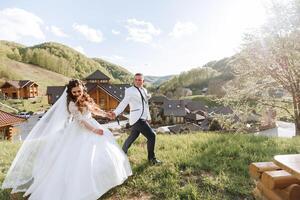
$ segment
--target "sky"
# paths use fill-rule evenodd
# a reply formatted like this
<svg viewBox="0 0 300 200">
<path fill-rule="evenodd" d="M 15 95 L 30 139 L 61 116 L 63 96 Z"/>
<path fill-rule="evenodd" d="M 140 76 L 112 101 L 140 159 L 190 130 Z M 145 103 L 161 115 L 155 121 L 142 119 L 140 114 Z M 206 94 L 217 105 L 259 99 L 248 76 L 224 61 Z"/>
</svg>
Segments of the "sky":
<svg viewBox="0 0 300 200">
<path fill-rule="evenodd" d="M 122 66 L 133 73 L 141 72 L 147 75 L 160 76 L 178 74 L 196 67 L 202 66 L 208 62 L 230 56 L 238 52 L 244 33 L 250 32 L 262 25 L 266 19 L 265 4 L 262 0 L 151 0 L 45 0 L 0 0 L 0 40 L 14 41 L 29 46 L 47 42 L 58 42 L 71 47 L 91 58 L 98 57 Z"/>
</svg>

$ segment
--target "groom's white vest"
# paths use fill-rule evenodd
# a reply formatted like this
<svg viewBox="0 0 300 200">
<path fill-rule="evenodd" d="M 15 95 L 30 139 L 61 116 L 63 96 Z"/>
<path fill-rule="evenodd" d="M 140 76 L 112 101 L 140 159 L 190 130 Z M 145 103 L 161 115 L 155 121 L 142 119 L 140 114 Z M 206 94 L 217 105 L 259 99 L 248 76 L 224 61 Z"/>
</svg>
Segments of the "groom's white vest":
<svg viewBox="0 0 300 200">
<path fill-rule="evenodd" d="M 146 103 L 142 101 L 141 95 L 136 87 L 132 86 L 132 87 L 126 89 L 125 91 L 125 95 L 123 99 L 119 104 L 117 107 L 114 112 L 116 116 L 123 112 L 127 105 L 129 104 L 130 110 L 129 120 L 129 124 L 132 125 L 141 117 L 143 110 L 143 103 L 144 103 L 144 113 L 146 113 L 147 119 L 147 120 L 151 120 L 151 118 L 149 110 L 148 100 L 150 96 L 148 94 L 146 89 L 144 88 L 139 88 L 144 98 L 147 103 Z"/>
</svg>

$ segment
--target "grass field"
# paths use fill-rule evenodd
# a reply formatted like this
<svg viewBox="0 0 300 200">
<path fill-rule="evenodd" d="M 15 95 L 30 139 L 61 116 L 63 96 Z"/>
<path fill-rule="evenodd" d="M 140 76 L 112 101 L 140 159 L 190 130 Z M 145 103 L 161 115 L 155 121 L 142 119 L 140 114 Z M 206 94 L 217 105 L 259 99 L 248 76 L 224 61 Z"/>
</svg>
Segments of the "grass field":
<svg viewBox="0 0 300 200">
<path fill-rule="evenodd" d="M 111 190 L 104 196 L 100 198 L 113 200 L 120 199 L 190 199 L 217 200 L 248 200 L 253 199 L 251 192 L 254 186 L 248 174 L 248 165 L 252 162 L 267 161 L 271 161 L 274 155 L 294 153 L 300 153 L 300 138 L 286 139 L 261 137 L 237 134 L 230 134 L 206 133 L 199 132 L 181 135 L 158 135 L 156 149 L 157 157 L 163 161 L 163 164 L 159 166 L 148 166 L 146 158 L 146 140 L 141 137 L 134 143 L 129 152 L 129 157 L 133 170 L 133 176 L 128 179 L 124 184 Z M 7 142 L 0 142 L 0 182 L 1 184 L 20 144 L 15 144 Z M 0 191 L 0 200 L 9 199 L 9 191 Z M 118 141 L 121 145 L 126 136 L 124 135 Z M 22 199 L 16 195 L 15 200 Z"/>
</svg>

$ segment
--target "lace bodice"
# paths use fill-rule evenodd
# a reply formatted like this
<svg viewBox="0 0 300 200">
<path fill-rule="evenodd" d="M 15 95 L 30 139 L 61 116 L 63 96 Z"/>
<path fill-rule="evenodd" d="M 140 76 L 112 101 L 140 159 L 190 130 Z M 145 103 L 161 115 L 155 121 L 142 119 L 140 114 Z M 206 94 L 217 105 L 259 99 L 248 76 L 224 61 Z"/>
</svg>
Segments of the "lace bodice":
<svg viewBox="0 0 300 200">
<path fill-rule="evenodd" d="M 93 116 L 92 115 L 90 111 L 86 108 L 85 107 L 83 112 L 80 112 L 78 108 L 75 104 L 75 103 L 71 101 L 69 104 L 69 110 L 73 121 L 74 120 L 75 120 L 79 122 L 80 123 L 84 120 L 89 119 Z"/>
</svg>

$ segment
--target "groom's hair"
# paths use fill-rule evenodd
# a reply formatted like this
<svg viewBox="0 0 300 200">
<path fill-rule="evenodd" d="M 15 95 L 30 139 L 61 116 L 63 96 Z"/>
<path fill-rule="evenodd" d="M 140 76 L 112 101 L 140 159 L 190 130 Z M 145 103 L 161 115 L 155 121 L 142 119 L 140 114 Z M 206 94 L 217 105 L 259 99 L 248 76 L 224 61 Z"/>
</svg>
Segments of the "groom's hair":
<svg viewBox="0 0 300 200">
<path fill-rule="evenodd" d="M 135 76 L 145 76 L 141 73 L 136 73 Z"/>
</svg>

